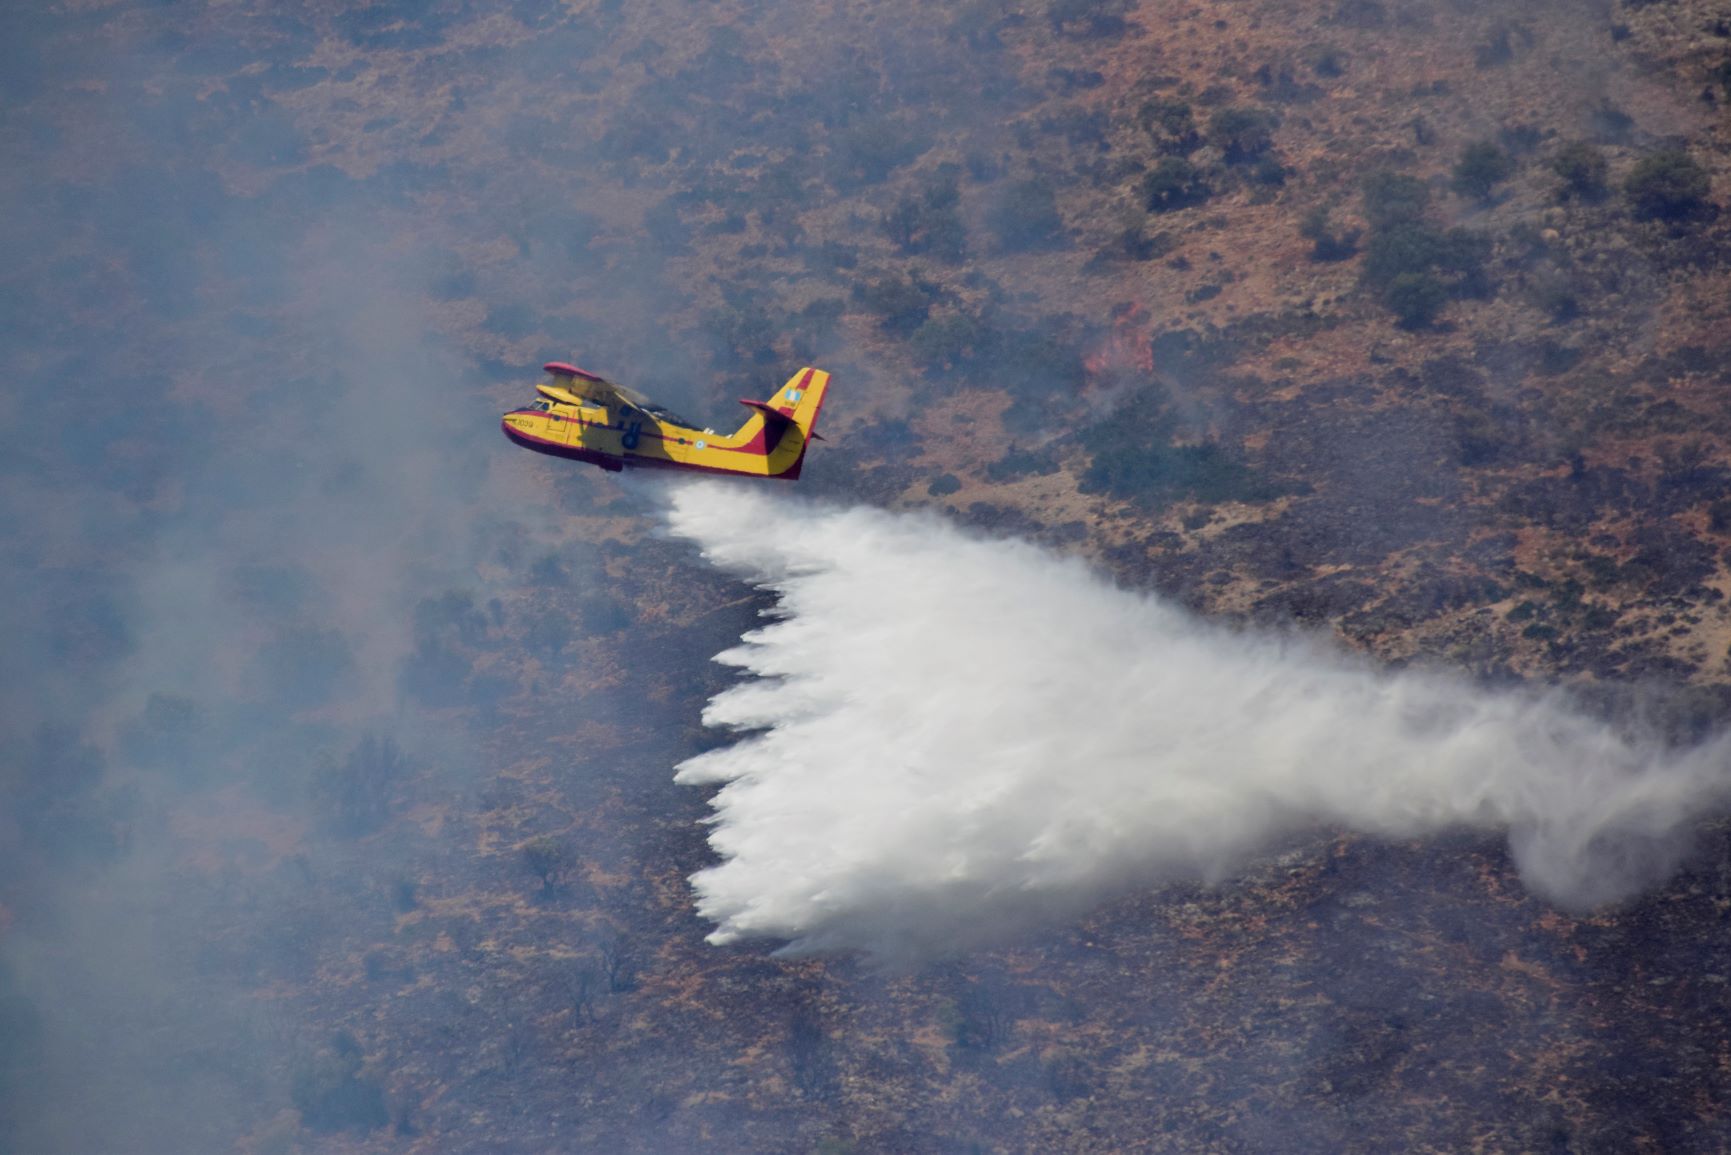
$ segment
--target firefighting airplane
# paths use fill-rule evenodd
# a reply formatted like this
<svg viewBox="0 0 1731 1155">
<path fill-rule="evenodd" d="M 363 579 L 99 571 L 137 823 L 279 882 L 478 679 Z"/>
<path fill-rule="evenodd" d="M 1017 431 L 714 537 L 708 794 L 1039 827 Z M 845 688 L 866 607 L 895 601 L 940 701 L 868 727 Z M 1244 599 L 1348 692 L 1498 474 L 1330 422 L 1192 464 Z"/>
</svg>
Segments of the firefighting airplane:
<svg viewBox="0 0 1731 1155">
<path fill-rule="evenodd" d="M 551 362 L 543 366 L 550 379 L 535 386 L 542 398 L 502 416 L 502 430 L 512 442 L 536 452 L 592 463 L 609 472 L 640 466 L 789 479 L 799 478 L 808 442 L 823 439 L 813 430 L 828 388 L 830 373 L 809 367 L 802 369 L 769 401 L 740 401 L 753 411 L 736 433 L 721 435 L 676 415 L 632 390 L 565 362 Z"/>
</svg>

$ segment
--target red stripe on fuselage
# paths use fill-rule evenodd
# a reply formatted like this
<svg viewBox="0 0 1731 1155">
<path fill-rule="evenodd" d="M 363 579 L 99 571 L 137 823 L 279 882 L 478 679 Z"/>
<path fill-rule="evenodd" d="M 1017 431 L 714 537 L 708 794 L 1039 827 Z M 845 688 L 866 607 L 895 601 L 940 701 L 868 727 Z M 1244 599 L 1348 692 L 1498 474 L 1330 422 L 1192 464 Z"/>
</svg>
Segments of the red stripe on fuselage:
<svg viewBox="0 0 1731 1155">
<path fill-rule="evenodd" d="M 744 470 L 636 456 L 619 456 L 602 451 L 568 445 L 539 438 L 516 429 L 503 421 L 502 428 L 508 439 L 519 446 L 541 454 L 589 463 L 615 473 L 626 467 L 714 473 L 737 476 L 755 476 L 792 479 L 797 478 L 801 461 L 797 460 L 789 470 L 781 473 L 754 474 Z"/>
<path fill-rule="evenodd" d="M 567 417 L 562 414 L 551 414 L 544 409 L 512 409 L 513 414 L 534 414 L 538 417 L 544 417 L 549 421 L 562 421 L 567 424 L 574 424 L 579 429 L 615 429 L 623 434 L 630 427 L 619 424 L 609 424 L 604 421 L 583 421 L 582 417 Z M 659 442 L 672 442 L 676 445 L 689 445 L 699 439 L 691 436 L 674 436 L 662 433 L 660 428 L 647 429 L 638 428 L 636 436 L 651 436 Z M 732 452 L 727 445 L 710 445 L 710 448 Z"/>
</svg>

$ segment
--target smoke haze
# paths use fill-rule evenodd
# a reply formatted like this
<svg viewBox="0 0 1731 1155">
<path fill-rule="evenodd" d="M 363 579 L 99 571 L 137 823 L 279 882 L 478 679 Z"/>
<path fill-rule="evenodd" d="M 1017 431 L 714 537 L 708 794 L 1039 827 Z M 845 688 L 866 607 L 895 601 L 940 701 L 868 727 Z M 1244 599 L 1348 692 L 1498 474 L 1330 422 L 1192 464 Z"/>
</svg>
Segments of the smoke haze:
<svg viewBox="0 0 1731 1155">
<path fill-rule="evenodd" d="M 677 777 L 686 784 L 719 783 L 711 842 L 724 861 L 694 877 L 702 914 L 717 924 L 711 942 L 783 937 L 797 950 L 864 947 L 892 953 L 953 947 L 1150 880 L 1220 881 L 1284 838 L 1321 826 L 1402 839 L 1460 827 L 1506 832 L 1527 885 L 1558 904 L 1579 910 L 1629 897 L 1676 866 L 1689 820 L 1723 797 L 1731 748 L 1723 738 L 1674 754 L 1579 713 L 1554 695 L 1488 691 L 1439 673 L 1381 671 L 1306 637 L 1237 631 L 1199 620 L 1155 597 L 1116 588 L 1081 564 L 1023 543 L 972 537 L 937 517 L 826 507 L 705 483 L 673 491 L 670 525 L 714 562 L 775 592 L 775 619 L 716 658 L 754 677 L 715 696 L 703 716 L 710 725 L 746 732 L 738 742 L 684 762 Z"/>
<path fill-rule="evenodd" d="M 940 503 L 971 522 L 1100 553 L 1124 581 L 1199 609 L 1329 625 L 1383 657 L 1422 653 L 1475 674 L 1691 685 L 1701 717 L 1725 717 L 1724 628 L 1721 445 L 1718 232 L 1658 243 L 1615 188 L 1646 152 L 1679 131 L 1728 187 L 1698 75 L 1652 62 L 1709 34 L 1670 5 L 1347 3 L 820 5 L 503 0 L 346 4 L 84 0 L 0 9 L 0 858 L 0 1151 L 937 1151 L 1122 1146 L 1159 1131 L 1184 1149 L 1546 1149 L 1683 1150 L 1723 1147 L 1726 867 L 1693 871 L 1612 919 L 1564 920 L 1510 894 L 1494 834 L 1400 849 L 1352 838 L 1301 877 L 1177 897 L 1142 883 L 1228 877 L 1315 830 L 1508 829 L 1532 885 L 1571 906 L 1613 900 L 1670 868 L 1688 817 L 1718 802 L 1718 745 L 1677 753 L 1623 739 L 1560 703 L 1364 666 L 1315 641 L 1215 628 L 1039 550 L 864 506 Z M 826 434 L 796 491 L 673 489 L 677 528 L 784 603 L 756 642 L 737 643 L 769 600 L 649 532 L 665 491 L 513 451 L 497 430 L 548 358 L 573 359 L 714 422 L 810 363 L 836 373 Z M 1498 296 L 1449 300 L 1438 332 L 1400 332 L 1352 258 L 1316 259 L 1306 221 L 1351 250 L 1368 170 L 1386 165 L 1432 189 L 1426 230 L 1483 234 Z M 790 959 L 705 944 L 710 935 L 911 953 L 997 936 L 1009 945 L 892 977 L 852 956 Z M 1495 205 L 1445 191 L 1463 146 L 1492 134 L 1518 156 Z M 1605 202 L 1554 204 L 1553 150 L 1590 137 L 1612 165 Z M 1188 207 L 1150 202 L 1149 178 L 1182 162 L 1204 177 Z M 1234 160 L 1212 138 L 1234 111 L 1267 151 Z M 696 723 L 715 695 L 711 721 L 746 728 L 724 751 Z M 1592 553 L 1542 564 L 1545 537 Z M 1255 506 L 1195 529 L 1196 507 Z M 1710 439 L 1707 460 L 1656 436 Z M 1619 458 L 1637 434 L 1652 468 Z"/>
</svg>

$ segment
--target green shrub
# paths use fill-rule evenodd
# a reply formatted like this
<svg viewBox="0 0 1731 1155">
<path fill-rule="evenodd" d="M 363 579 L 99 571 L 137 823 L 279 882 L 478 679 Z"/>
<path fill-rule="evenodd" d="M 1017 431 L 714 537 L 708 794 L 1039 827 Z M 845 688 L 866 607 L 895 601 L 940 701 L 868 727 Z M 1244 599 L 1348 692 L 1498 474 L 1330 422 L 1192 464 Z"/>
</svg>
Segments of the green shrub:
<svg viewBox="0 0 1731 1155">
<path fill-rule="evenodd" d="M 972 378 L 989 382 L 1011 396 L 1012 405 L 1005 415 L 1006 426 L 1014 433 L 1032 433 L 1048 424 L 1055 410 L 1075 404 L 1078 392 L 1088 379 L 1080 326 L 1073 317 L 1057 315 L 1035 318 L 1000 316 L 985 320 L 975 356 L 970 359 L 966 371 Z"/>
<path fill-rule="evenodd" d="M 1489 239 L 1463 229 L 1443 231 L 1427 224 L 1417 223 L 1379 230 L 1369 240 L 1361 276 L 1363 282 L 1383 290 L 1401 275 L 1433 272 L 1443 276 L 1455 296 L 1484 296 L 1490 287 L 1483 265 L 1490 255 Z"/>
<path fill-rule="evenodd" d="M 650 207 L 644 215 L 644 230 L 660 253 L 676 253 L 685 246 L 690 236 L 690 230 L 681 217 L 679 209 L 672 199 L 666 199 Z"/>
<path fill-rule="evenodd" d="M 1376 290 L 1385 305 L 1395 312 L 1403 327 L 1422 328 L 1433 322 L 1437 314 L 1450 297 L 1487 297 L 1492 290 L 1485 266 L 1491 251 L 1490 239 L 1462 229 L 1443 231 L 1424 219 L 1429 190 L 1414 178 L 1385 172 L 1373 175 L 1364 185 L 1365 214 L 1373 226 L 1360 276 L 1361 283 Z"/>
<path fill-rule="evenodd" d="M 934 497 L 941 497 L 948 496 L 960 491 L 962 487 L 961 481 L 953 474 L 945 473 L 929 482 L 927 488 L 928 494 Z"/>
<path fill-rule="evenodd" d="M 1109 135 L 1112 119 L 1102 108 L 1061 107 L 1040 117 L 1038 124 L 1041 137 L 1061 139 L 1077 150 L 1105 151 L 1109 146 Z"/>
<path fill-rule="evenodd" d="M 1491 414 L 1474 410 L 1470 410 L 1456 418 L 1454 429 L 1458 463 L 1469 468 L 1479 467 L 1493 463 L 1507 456 L 1515 447 L 1511 441 L 1509 423 Z"/>
<path fill-rule="evenodd" d="M 928 184 L 920 193 L 904 195 L 885 216 L 882 223 L 885 233 L 904 253 L 930 255 L 946 261 L 960 260 L 964 253 L 966 237 L 965 228 L 958 214 L 959 194 L 956 173 L 944 171 Z"/>
<path fill-rule="evenodd" d="M 710 337 L 716 357 L 737 366 L 764 364 L 775 357 L 774 343 L 779 331 L 778 320 L 770 314 L 768 302 L 754 295 L 732 291 L 724 293 L 723 305 L 703 313 L 702 329 Z"/>
<path fill-rule="evenodd" d="M 1156 395 L 1144 392 L 1116 413 L 1083 430 L 1081 441 L 1091 450 L 1092 459 L 1079 484 L 1084 493 L 1102 493 L 1151 505 L 1185 496 L 1203 502 L 1271 500 L 1280 490 L 1245 463 L 1238 451 L 1214 441 L 1174 446 L 1176 425 Z"/>
<path fill-rule="evenodd" d="M 1265 155 L 1257 160 L 1251 171 L 1251 178 L 1254 183 L 1268 189 L 1284 186 L 1287 176 L 1287 168 L 1273 155 Z"/>
<path fill-rule="evenodd" d="M 670 122 L 643 109 L 626 108 L 605 132 L 596 147 L 597 154 L 604 160 L 620 165 L 664 163 L 670 156 L 674 148 Z"/>
<path fill-rule="evenodd" d="M 1202 170 L 1183 157 L 1169 156 L 1161 159 L 1143 180 L 1142 190 L 1145 202 L 1151 212 L 1163 213 L 1197 205 L 1206 201 L 1212 192 Z"/>
<path fill-rule="evenodd" d="M 393 800 L 402 782 L 413 768 L 411 762 L 392 739 L 369 736 L 358 742 L 341 763 L 328 759 L 315 775 L 313 782 L 314 805 L 320 819 L 334 834 L 346 837 L 359 837 L 377 830 L 389 816 Z"/>
<path fill-rule="evenodd" d="M 313 1131 L 326 1133 L 345 1130 L 366 1131 L 382 1126 L 389 1120 L 382 1087 L 378 1080 L 364 1075 L 362 1056 L 358 1043 L 345 1032 L 338 1036 L 332 1048 L 299 1065 L 292 1076 L 291 1099 L 305 1125 Z"/>
<path fill-rule="evenodd" d="M 1507 153 L 1493 141 L 1485 140 L 1467 145 L 1452 171 L 1452 186 L 1459 194 L 1481 200 L 1489 200 L 1495 186 L 1508 179 L 1514 170 L 1514 163 Z"/>
<path fill-rule="evenodd" d="M 1087 1060 L 1079 1053 L 1061 1050 L 1043 1063 L 1043 1070 L 1047 1089 L 1059 1103 L 1067 1103 L 1093 1095 L 1096 1086 L 1096 1077 Z"/>
<path fill-rule="evenodd" d="M 1314 242 L 1310 259 L 1319 262 L 1337 262 L 1354 256 L 1358 250 L 1359 229 L 1349 229 L 1339 233 L 1334 232 L 1331 225 L 1329 208 L 1319 205 L 1306 215 L 1300 226 L 1300 235 Z"/>
<path fill-rule="evenodd" d="M 1008 252 L 1019 252 L 1051 247 L 1063 240 L 1063 220 L 1057 208 L 1054 190 L 1049 182 L 1039 177 L 1012 183 L 998 194 L 987 213 L 987 224 L 997 238 L 1000 248 Z"/>
<path fill-rule="evenodd" d="M 848 192 L 883 181 L 897 168 L 911 162 L 927 150 L 930 144 L 907 125 L 884 117 L 856 124 L 835 136 L 830 158 L 830 179 L 838 190 Z"/>
<path fill-rule="evenodd" d="M 704 231 L 712 237 L 736 237 L 751 226 L 743 212 L 731 207 L 724 216 Z"/>
<path fill-rule="evenodd" d="M 1494 28 L 1488 38 L 1475 48 L 1475 64 L 1482 69 L 1496 67 L 1511 62 L 1519 52 L 1530 49 L 1535 42 L 1533 33 L 1524 25 L 1516 23 L 1503 23 Z"/>
<path fill-rule="evenodd" d="M 987 1053 L 997 1050 L 1007 1043 L 1015 1030 L 1016 1020 L 1011 1004 L 1001 984 L 984 980 L 978 983 L 968 983 L 944 1009 L 942 1016 L 950 1030 L 956 1047 L 960 1050 Z"/>
<path fill-rule="evenodd" d="M 1145 103 L 1139 111 L 1139 119 L 1162 153 L 1187 154 L 1199 147 L 1201 140 L 1190 104 L 1176 97 L 1158 97 Z"/>
<path fill-rule="evenodd" d="M 857 250 L 853 247 L 834 240 L 827 240 L 804 249 L 804 258 L 808 267 L 816 274 L 832 274 L 857 267 Z"/>
<path fill-rule="evenodd" d="M 876 314 L 887 331 L 909 335 L 923 325 L 936 298 L 936 293 L 931 287 L 907 277 L 891 275 L 856 287 L 852 295 L 868 311 Z"/>
<path fill-rule="evenodd" d="M 1537 126 L 1525 123 L 1516 123 L 1502 127 L 1499 131 L 1498 138 L 1503 147 L 1513 156 L 1527 155 L 1535 151 L 1545 138 L 1544 131 Z"/>
<path fill-rule="evenodd" d="M 928 318 L 909 338 L 909 349 L 924 368 L 953 369 L 966 363 L 978 350 L 982 342 L 983 330 L 977 318 L 964 313 L 948 313 L 942 316 Z"/>
<path fill-rule="evenodd" d="M 1413 329 L 1428 327 L 1449 299 L 1449 290 L 1434 274 L 1427 272 L 1398 274 L 1383 292 L 1383 301 L 1396 313 L 1400 326 Z"/>
<path fill-rule="evenodd" d="M 1643 158 L 1626 179 L 1624 189 L 1638 217 L 1670 221 L 1684 220 L 1700 212 L 1711 187 L 1707 171 L 1682 149 L 1668 149 Z"/>
<path fill-rule="evenodd" d="M 1363 29 L 1378 29 L 1384 27 L 1387 22 L 1387 12 L 1385 6 L 1377 0 L 1340 0 L 1333 15 L 1333 21 L 1347 27 Z"/>
<path fill-rule="evenodd" d="M 564 845 L 552 837 L 540 836 L 521 846 L 521 852 L 524 865 L 541 881 L 543 897 L 550 897 L 556 893 L 572 863 L 570 855 Z"/>
<path fill-rule="evenodd" d="M 1221 149 L 1228 164 L 1241 164 L 1259 159 L 1273 145 L 1273 131 L 1277 122 L 1273 114 L 1263 110 L 1233 107 L 1219 110 L 1211 117 L 1208 130 L 1208 142 Z"/>
<path fill-rule="evenodd" d="M 1130 0 L 1050 0 L 1047 11 L 1052 28 L 1064 34 L 1077 37 L 1104 37 L 1118 34 L 1126 28 L 1124 16 L 1130 7 Z"/>
<path fill-rule="evenodd" d="M 1365 217 L 1373 229 L 1382 230 L 1396 225 L 1417 222 L 1424 218 L 1429 202 L 1429 189 L 1422 181 L 1410 176 L 1384 170 L 1373 173 L 1365 179 L 1362 190 Z"/>
<path fill-rule="evenodd" d="M 1635 121 L 1633 117 L 1606 99 L 1592 114 L 1591 122 L 1596 139 L 1607 142 L 1623 142 L 1629 138 L 1635 127 Z"/>
<path fill-rule="evenodd" d="M 1095 258 L 1096 262 L 1117 261 L 1148 261 L 1169 253 L 1176 245 L 1175 241 L 1166 231 L 1148 235 L 1144 222 L 1138 221 L 1127 225 L 1114 234 L 1099 250 Z"/>
<path fill-rule="evenodd" d="M 1083 492 L 1103 492 L 1126 498 L 1148 501 L 1185 497 L 1204 502 L 1244 501 L 1253 502 L 1270 500 L 1276 493 L 1263 479 L 1219 443 L 1211 442 L 1192 445 L 1135 447 L 1121 446 L 1099 448 L 1081 482 Z"/>
<path fill-rule="evenodd" d="M 813 352 L 830 344 L 833 340 L 846 306 L 839 298 L 826 297 L 812 300 L 795 315 L 790 325 L 795 349 Z"/>
<path fill-rule="evenodd" d="M 1001 0 L 967 0 L 954 8 L 949 29 L 950 36 L 959 37 L 977 51 L 994 51 L 1004 47 L 999 34 L 1009 17 Z"/>
<path fill-rule="evenodd" d="M 1002 458 L 986 466 L 985 473 L 988 480 L 997 483 L 1013 481 L 1025 476 L 1043 476 L 1056 472 L 1059 466 L 1056 455 L 1051 448 L 1035 449 L 1024 449 L 1012 444 Z"/>
<path fill-rule="evenodd" d="M 1555 272 L 1536 279 L 1533 290 L 1533 302 L 1548 314 L 1554 323 L 1563 324 L 1578 318 L 1583 312 L 1582 292 L 1575 279 L 1565 272 Z"/>
<path fill-rule="evenodd" d="M 1557 194 L 1560 200 L 1575 197 L 1585 200 L 1597 200 L 1605 194 L 1608 171 L 1608 163 L 1601 149 L 1586 141 L 1572 141 L 1562 146 L 1550 160 L 1549 167 L 1561 180 Z"/>
<path fill-rule="evenodd" d="M 1072 322 L 1060 317 L 1048 317 L 1033 322 L 1017 321 L 1007 324 L 989 338 L 989 370 L 997 381 L 1019 399 L 1044 400 L 1079 389 L 1086 382 L 1086 368 Z"/>
<path fill-rule="evenodd" d="M 1309 47 L 1305 54 L 1313 71 L 1317 76 L 1327 79 L 1337 78 L 1344 75 L 1347 57 L 1340 49 L 1326 45 L 1317 45 Z"/>
</svg>

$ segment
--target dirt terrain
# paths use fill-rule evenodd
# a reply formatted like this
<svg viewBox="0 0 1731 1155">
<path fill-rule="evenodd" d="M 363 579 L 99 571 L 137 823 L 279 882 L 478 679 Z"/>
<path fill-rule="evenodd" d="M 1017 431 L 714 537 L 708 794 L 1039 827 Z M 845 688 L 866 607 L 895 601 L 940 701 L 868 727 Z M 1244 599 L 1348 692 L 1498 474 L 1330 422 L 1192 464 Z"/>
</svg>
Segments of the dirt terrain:
<svg viewBox="0 0 1731 1155">
<path fill-rule="evenodd" d="M 1525 894 L 1499 840 L 1465 835 L 1391 847 L 1319 830 L 1227 885 L 1123 893 L 1085 919 L 915 967 L 706 944 L 686 879 L 709 862 L 703 791 L 673 785 L 672 766 L 721 740 L 699 716 L 730 675 L 713 664 L 768 604 L 657 531 L 655 499 L 594 471 L 515 455 L 494 430 L 546 359 L 568 356 L 713 421 L 810 362 L 836 382 L 800 492 L 831 501 L 941 510 L 986 532 L 1032 538 L 1220 620 L 1320 632 L 1383 663 L 1434 665 L 1494 684 L 1565 684 L 1593 708 L 1687 744 L 1726 722 L 1731 654 L 1731 24 L 1709 0 L 1505 4 L 1408 0 L 977 0 L 949 5 L 590 2 L 157 5 L 68 0 L 19 21 L 1 81 L 4 197 L 6 629 L 0 959 L 0 1147 L 158 1150 L 743 1152 L 1678 1151 L 1731 1147 L 1727 832 L 1709 825 L 1685 871 L 1633 906 L 1576 917 Z"/>
</svg>

